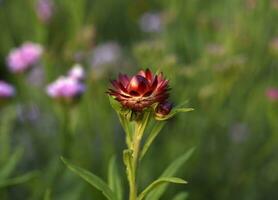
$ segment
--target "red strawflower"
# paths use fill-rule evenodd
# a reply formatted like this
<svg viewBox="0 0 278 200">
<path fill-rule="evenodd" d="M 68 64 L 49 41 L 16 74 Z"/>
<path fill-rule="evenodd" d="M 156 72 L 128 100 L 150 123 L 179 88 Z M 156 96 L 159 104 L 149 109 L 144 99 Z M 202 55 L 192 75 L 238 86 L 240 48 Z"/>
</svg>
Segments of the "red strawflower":
<svg viewBox="0 0 278 200">
<path fill-rule="evenodd" d="M 155 75 L 148 69 L 144 71 L 142 69 L 139 73 L 131 77 L 126 76 L 128 75 L 119 74 L 118 80 L 111 81 L 113 88 L 107 92 L 123 105 L 123 107 L 130 109 L 134 111 L 141 111 L 145 108 L 149 107 L 156 103 L 160 103 L 164 102 L 168 99 L 169 95 L 168 91 L 169 87 L 168 85 L 169 81 L 164 78 L 162 73 Z"/>
</svg>

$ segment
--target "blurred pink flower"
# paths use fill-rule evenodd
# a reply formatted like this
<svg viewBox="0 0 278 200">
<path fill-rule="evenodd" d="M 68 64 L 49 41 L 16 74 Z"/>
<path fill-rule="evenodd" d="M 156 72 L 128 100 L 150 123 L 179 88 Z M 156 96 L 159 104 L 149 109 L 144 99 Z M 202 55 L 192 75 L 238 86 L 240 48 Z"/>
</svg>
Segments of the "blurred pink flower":
<svg viewBox="0 0 278 200">
<path fill-rule="evenodd" d="M 68 77 L 61 76 L 55 81 L 49 85 L 48 84 L 47 90 L 47 94 L 51 97 L 55 99 L 62 100 L 74 100 L 74 98 L 80 97 L 85 90 L 85 88 L 84 84 L 75 79 Z"/>
<path fill-rule="evenodd" d="M 11 50 L 11 51 L 8 56 L 7 60 L 7 64 L 11 72 L 16 73 L 24 72 L 25 71 L 38 62 L 42 54 L 43 50 L 43 49 L 41 46 L 41 45 L 29 42 L 25 42 L 21 47 Z"/>
<path fill-rule="evenodd" d="M 278 89 L 276 88 L 269 88 L 268 90 L 267 88 L 266 95 L 270 101 L 278 101 Z"/>
<path fill-rule="evenodd" d="M 14 87 L 7 83 L 3 81 L 0 81 L 0 99 L 7 99 L 13 97 L 15 95 L 15 91 Z"/>
<path fill-rule="evenodd" d="M 75 64 L 69 72 L 68 75 L 70 78 L 82 81 L 83 79 L 84 81 L 85 76 L 85 72 L 83 68 L 80 64 Z"/>
<path fill-rule="evenodd" d="M 42 22 L 48 22 L 51 18 L 53 15 L 54 8 L 54 4 L 52 0 L 38 0 L 37 2 L 36 11 L 39 18 Z"/>
</svg>

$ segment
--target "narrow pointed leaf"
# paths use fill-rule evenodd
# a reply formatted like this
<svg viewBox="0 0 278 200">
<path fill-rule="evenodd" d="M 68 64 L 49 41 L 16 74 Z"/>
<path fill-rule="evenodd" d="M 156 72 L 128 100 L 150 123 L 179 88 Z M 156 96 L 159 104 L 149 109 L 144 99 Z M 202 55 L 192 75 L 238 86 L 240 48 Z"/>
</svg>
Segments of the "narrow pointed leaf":
<svg viewBox="0 0 278 200">
<path fill-rule="evenodd" d="M 150 146 L 160 132 L 164 126 L 165 124 L 165 122 L 161 122 L 157 121 L 148 135 L 148 136 L 145 142 L 140 155 L 140 160 L 142 160 L 142 159 L 148 150 Z"/>
<path fill-rule="evenodd" d="M 108 175 L 108 182 L 109 186 L 115 194 L 117 200 L 122 200 L 123 198 L 123 192 L 122 185 L 119 174 L 116 164 L 116 158 L 114 155 L 110 160 L 109 164 Z"/>
<path fill-rule="evenodd" d="M 173 117 L 177 114 L 181 112 L 189 112 L 195 110 L 192 108 L 173 108 L 171 112 L 167 115 L 163 117 L 157 117 L 156 119 L 160 121 L 163 121 L 169 119 Z"/>
<path fill-rule="evenodd" d="M 110 103 L 113 109 L 117 112 L 121 112 L 122 108 L 121 104 L 112 97 L 113 96 L 108 95 Z"/>
<path fill-rule="evenodd" d="M 139 195 L 138 200 L 143 200 L 146 196 L 148 194 L 155 189 L 156 189 L 162 186 L 163 184 L 168 183 L 184 184 L 188 183 L 182 179 L 174 177 L 163 177 L 161 178 L 160 178 L 152 183 Z"/>
<path fill-rule="evenodd" d="M 7 162 L 0 170 L 0 180 L 3 179 L 8 178 L 15 169 L 17 164 L 21 158 L 23 153 L 22 149 L 20 148 L 16 150 L 11 157 Z"/>
<path fill-rule="evenodd" d="M 0 188 L 2 188 L 15 185 L 24 183 L 37 176 L 38 174 L 38 172 L 36 171 L 34 172 L 26 173 L 26 174 L 16 177 L 0 181 Z"/>
<path fill-rule="evenodd" d="M 183 112 L 189 112 L 195 110 L 192 108 L 187 108 L 185 107 L 188 102 L 188 100 L 187 100 L 183 102 L 177 106 L 174 107 L 168 115 L 161 117 L 156 117 L 157 120 L 162 121 L 169 119 L 173 117 L 178 113 Z"/>
<path fill-rule="evenodd" d="M 102 192 L 105 197 L 110 200 L 115 200 L 115 196 L 111 189 L 109 187 L 102 179 L 90 172 L 82 168 L 69 163 L 66 159 L 62 157 L 61 159 L 68 168 L 73 172 L 79 176 L 84 180 L 97 189 Z"/>
<path fill-rule="evenodd" d="M 174 176 L 177 172 L 184 164 L 190 157 L 194 151 L 194 148 L 192 148 L 181 156 L 179 157 L 170 164 L 162 174 L 161 177 L 167 177 Z M 162 195 L 163 195 L 166 190 L 168 186 L 168 184 L 164 184 L 164 185 L 154 190 L 147 196 L 146 200 L 159 200 Z"/>
</svg>

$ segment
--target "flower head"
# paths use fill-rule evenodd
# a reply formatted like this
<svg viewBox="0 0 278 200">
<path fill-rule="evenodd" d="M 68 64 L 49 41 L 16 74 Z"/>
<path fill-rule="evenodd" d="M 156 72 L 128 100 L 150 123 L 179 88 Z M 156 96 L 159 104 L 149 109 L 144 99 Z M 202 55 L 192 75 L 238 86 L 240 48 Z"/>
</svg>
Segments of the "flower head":
<svg viewBox="0 0 278 200">
<path fill-rule="evenodd" d="M 9 68 L 11 72 L 18 73 L 24 72 L 25 71 L 38 62 L 40 58 L 43 51 L 41 45 L 29 42 L 26 42 L 20 47 L 12 50 L 9 54 L 7 59 L 7 63 Z"/>
<path fill-rule="evenodd" d="M 169 91 L 168 82 L 169 81 L 164 78 L 162 73 L 155 75 L 148 69 L 144 71 L 142 70 L 137 74 L 131 77 L 124 75 L 120 74 L 118 80 L 111 81 L 113 88 L 109 89 L 108 93 L 121 103 L 123 107 L 130 109 L 134 111 L 140 111 L 151 106 L 156 103 L 160 103 L 165 102 L 169 96 L 168 89 Z"/>
<path fill-rule="evenodd" d="M 0 81 L 0 100 L 4 100 L 12 98 L 15 94 L 15 90 L 14 87 L 7 83 L 3 81 Z"/>
<path fill-rule="evenodd" d="M 85 90 L 85 88 L 84 84 L 83 84 L 77 80 L 69 77 L 66 77 L 62 76 L 52 83 L 47 87 L 47 94 L 51 97 L 55 99 L 63 101 L 70 102 L 75 99 L 81 96 Z"/>
<path fill-rule="evenodd" d="M 74 79 L 82 81 L 80 80 L 83 80 L 85 78 L 85 74 L 84 70 L 80 64 L 75 64 L 70 71 L 69 70 L 68 76 Z"/>
<path fill-rule="evenodd" d="M 270 101 L 278 101 L 278 89 L 274 88 L 269 88 L 268 90 L 267 88 L 266 95 Z"/>
</svg>

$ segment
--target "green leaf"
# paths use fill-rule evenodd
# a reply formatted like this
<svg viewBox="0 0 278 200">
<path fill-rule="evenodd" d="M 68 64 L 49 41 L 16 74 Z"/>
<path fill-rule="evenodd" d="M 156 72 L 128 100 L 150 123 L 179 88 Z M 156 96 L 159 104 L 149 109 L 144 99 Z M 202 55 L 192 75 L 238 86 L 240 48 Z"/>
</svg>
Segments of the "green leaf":
<svg viewBox="0 0 278 200">
<path fill-rule="evenodd" d="M 165 122 L 156 121 L 152 129 L 148 135 L 148 136 L 145 142 L 140 155 L 140 160 L 142 160 L 142 159 L 148 150 L 150 146 L 160 132 L 164 126 L 165 124 Z"/>
<path fill-rule="evenodd" d="M 122 105 L 116 100 L 112 97 L 112 96 L 108 95 L 110 103 L 112 107 L 115 111 L 119 113 L 120 112 L 122 111 Z"/>
<path fill-rule="evenodd" d="M 0 188 L 11 186 L 24 183 L 28 181 L 38 175 L 38 172 L 36 171 L 28 173 L 27 173 L 23 175 L 17 177 L 4 180 L 0 181 Z"/>
<path fill-rule="evenodd" d="M 117 200 L 122 200 L 123 198 L 123 192 L 122 185 L 119 174 L 116 164 L 116 158 L 114 155 L 110 160 L 109 164 L 108 173 L 108 184 L 109 186 L 115 194 Z"/>
<path fill-rule="evenodd" d="M 173 200 L 186 200 L 188 197 L 188 193 L 186 192 L 182 192 L 180 193 L 175 196 L 174 196 Z"/>
<path fill-rule="evenodd" d="M 128 147 L 130 147 L 132 139 L 133 132 L 134 128 L 134 122 L 129 122 L 131 121 L 127 120 L 127 118 L 122 115 L 123 114 L 118 113 L 118 117 L 121 124 L 126 134 L 126 140 Z"/>
<path fill-rule="evenodd" d="M 112 97 L 113 96 L 108 95 L 110 103 L 112 107 L 116 112 L 118 116 L 120 122 L 126 134 L 126 142 L 129 147 L 130 147 L 132 139 L 132 136 L 134 128 L 134 123 L 129 120 L 131 117 L 132 113 L 130 110 L 124 109 L 120 103 Z"/>
<path fill-rule="evenodd" d="M 155 189 L 159 188 L 161 186 L 166 183 L 171 183 L 182 184 L 186 184 L 187 182 L 182 179 L 174 177 L 163 177 L 156 180 L 152 183 L 139 195 L 138 200 L 143 200 L 146 196 L 148 194 Z"/>
<path fill-rule="evenodd" d="M 8 178 L 15 169 L 17 164 L 21 158 L 22 157 L 23 151 L 21 148 L 18 148 L 15 152 L 7 162 L 0 170 L 0 180 Z"/>
<path fill-rule="evenodd" d="M 149 121 L 151 112 L 150 110 L 146 110 L 144 113 L 144 114 L 142 118 L 142 121 L 141 119 L 139 124 L 138 131 L 138 135 L 136 135 L 141 137 L 143 134 L 150 120 Z"/>
<path fill-rule="evenodd" d="M 179 157 L 170 164 L 162 174 L 160 177 L 167 177 L 174 176 L 176 173 L 190 157 L 194 151 L 195 148 L 192 148 L 181 156 Z M 168 186 L 168 184 L 166 184 L 154 190 L 147 196 L 146 200 L 159 200 L 160 198 L 166 190 Z"/>
<path fill-rule="evenodd" d="M 68 168 L 73 172 L 79 176 L 84 180 L 97 189 L 102 192 L 105 197 L 110 200 L 115 200 L 115 195 L 111 189 L 109 187 L 102 179 L 90 172 L 82 168 L 69 163 L 65 158 L 61 157 L 61 159 Z"/>
<path fill-rule="evenodd" d="M 192 108 L 173 108 L 171 112 L 167 115 L 162 117 L 156 117 L 157 120 L 161 121 L 169 119 L 173 117 L 178 113 L 183 112 L 189 112 L 195 110 Z"/>
</svg>

